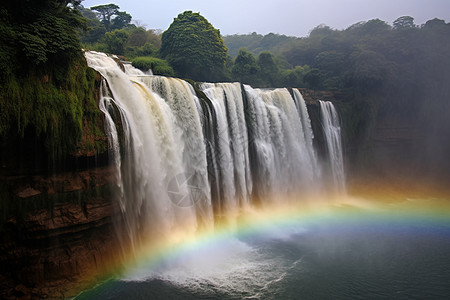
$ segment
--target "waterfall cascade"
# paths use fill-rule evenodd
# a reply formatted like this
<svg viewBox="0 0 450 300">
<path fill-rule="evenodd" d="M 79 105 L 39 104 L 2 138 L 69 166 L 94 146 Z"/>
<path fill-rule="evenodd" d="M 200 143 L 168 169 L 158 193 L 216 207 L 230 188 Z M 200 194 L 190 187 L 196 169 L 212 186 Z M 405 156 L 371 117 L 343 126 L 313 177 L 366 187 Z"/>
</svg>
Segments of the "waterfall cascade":
<svg viewBox="0 0 450 300">
<path fill-rule="evenodd" d="M 327 151 L 329 160 L 329 172 L 334 189 L 338 192 L 343 193 L 346 191 L 345 182 L 345 177 L 341 139 L 341 131 L 338 113 L 332 103 L 327 101 L 319 101 L 320 107 L 320 112 L 323 130 L 325 138 Z"/>
<path fill-rule="evenodd" d="M 117 169 L 117 183 L 120 192 L 118 196 L 123 217 L 122 228 L 126 233 L 126 237 L 133 246 L 139 245 L 142 236 L 164 235 L 176 228 L 182 228 L 186 232 L 194 232 L 199 229 L 212 229 L 216 221 L 234 222 L 241 212 L 256 206 L 265 206 L 284 199 L 295 199 L 299 202 L 310 193 L 317 193 L 324 188 L 321 169 L 313 144 L 313 133 L 305 102 L 299 91 L 294 89 L 291 94 L 287 89 L 263 90 L 236 83 L 203 83 L 198 86 L 200 98 L 191 85 L 180 79 L 146 75 L 129 65 L 122 71 L 114 60 L 105 54 L 96 52 L 86 52 L 87 63 L 103 76 L 99 108 L 105 113 L 107 134 L 109 139 L 112 159 Z M 331 102 L 321 102 L 321 112 L 333 176 L 341 190 L 345 190 L 338 118 Z"/>
<path fill-rule="evenodd" d="M 316 172 L 318 168 L 315 164 L 315 153 L 311 143 L 306 140 L 301 117 L 301 112 L 297 109 L 294 101 L 287 89 L 264 90 L 254 89 L 249 86 L 245 86 L 245 92 L 247 96 L 247 107 L 249 135 L 251 139 L 251 154 L 253 158 L 252 172 L 255 176 L 256 197 L 261 198 L 275 200 L 273 199 L 288 197 L 302 193 L 306 194 L 318 187 Z M 303 97 L 298 100 L 304 102 Z M 310 120 L 304 120 L 306 124 Z M 311 126 L 309 125 L 308 132 Z"/>
</svg>

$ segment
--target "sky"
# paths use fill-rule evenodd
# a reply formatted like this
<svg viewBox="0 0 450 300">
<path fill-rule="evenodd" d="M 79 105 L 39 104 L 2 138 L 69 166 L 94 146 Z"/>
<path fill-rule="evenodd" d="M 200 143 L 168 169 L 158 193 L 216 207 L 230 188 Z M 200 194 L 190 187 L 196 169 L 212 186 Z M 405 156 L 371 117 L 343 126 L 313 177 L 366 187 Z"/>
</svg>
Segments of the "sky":
<svg viewBox="0 0 450 300">
<path fill-rule="evenodd" d="M 133 16 L 133 21 L 137 21 L 139 25 L 143 25 L 148 29 L 157 29 L 166 30 L 178 14 L 188 10 L 198 12 L 208 20 L 215 28 L 219 29 L 222 35 L 243 34 L 255 32 L 260 34 L 275 33 L 301 37 L 307 36 L 312 29 L 321 24 L 327 25 L 334 29 L 344 29 L 358 22 L 378 18 L 392 25 L 393 21 L 401 16 L 413 16 L 416 24 L 420 25 L 433 18 L 438 18 L 450 22 L 450 0 L 295 0 L 230 0 L 226 1 L 208 0 L 178 0 L 162 1 L 140 0 L 83 0 L 82 5 L 87 8 L 95 5 L 113 3 L 119 5 L 121 11 L 125 11 Z"/>
</svg>

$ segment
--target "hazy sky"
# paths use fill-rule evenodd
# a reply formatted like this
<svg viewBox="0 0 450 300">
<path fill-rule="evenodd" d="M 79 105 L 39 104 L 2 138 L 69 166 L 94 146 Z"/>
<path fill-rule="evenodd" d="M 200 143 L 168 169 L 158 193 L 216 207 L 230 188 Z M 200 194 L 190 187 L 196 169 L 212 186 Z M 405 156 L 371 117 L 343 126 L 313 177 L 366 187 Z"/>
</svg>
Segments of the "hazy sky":
<svg viewBox="0 0 450 300">
<path fill-rule="evenodd" d="M 148 29 L 159 29 L 166 30 L 178 14 L 187 10 L 198 12 L 206 18 L 215 28 L 220 29 L 222 35 L 237 34 L 244 34 L 254 32 L 265 34 L 270 32 L 300 37 L 307 36 L 310 30 L 320 24 L 325 24 L 335 29 L 343 29 L 358 22 L 378 18 L 391 24 L 396 18 L 406 15 L 414 17 L 416 24 L 420 25 L 431 19 L 436 17 L 449 22 L 450 14 L 450 0 L 306 0 L 274 0 L 270 1 L 262 0 L 230 0 L 226 1 L 206 0 L 173 0 L 169 1 L 131 0 L 84 0 L 81 4 L 88 8 L 92 6 L 101 4 L 114 3 L 120 6 L 120 10 L 125 11 L 132 15 L 133 20 L 137 20 Z"/>
</svg>

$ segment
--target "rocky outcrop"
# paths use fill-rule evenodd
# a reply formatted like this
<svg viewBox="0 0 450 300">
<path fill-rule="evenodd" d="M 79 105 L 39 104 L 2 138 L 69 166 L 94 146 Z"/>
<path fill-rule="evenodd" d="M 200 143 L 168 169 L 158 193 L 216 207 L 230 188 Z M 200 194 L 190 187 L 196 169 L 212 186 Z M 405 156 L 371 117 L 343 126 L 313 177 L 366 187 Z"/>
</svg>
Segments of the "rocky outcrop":
<svg viewBox="0 0 450 300">
<path fill-rule="evenodd" d="M 84 171 L 63 173 L 47 176 L 38 175 L 30 176 L 2 176 L 3 190 L 9 192 L 11 201 L 3 206 L 6 217 L 2 223 L 0 250 L 0 283 L 2 297 L 13 299 L 22 297 L 49 298 L 59 298 L 67 296 L 68 291 L 87 277 L 102 274 L 113 260 L 119 248 L 115 234 L 113 222 L 119 212 L 113 196 L 115 176 L 113 167 L 100 167 Z"/>
<path fill-rule="evenodd" d="M 326 91 L 312 90 L 304 88 L 298 88 L 302 95 L 306 103 L 308 111 L 314 136 L 313 143 L 319 157 L 322 160 L 326 159 L 327 155 L 327 149 L 325 139 L 323 132 L 322 123 L 320 115 L 320 109 L 319 100 L 324 101 L 329 101 L 334 102 L 343 100 L 343 97 L 341 93 L 330 91 Z"/>
<path fill-rule="evenodd" d="M 329 91 L 309 90 L 311 89 L 302 88 L 297 89 L 300 91 L 305 101 L 316 101 L 320 100 L 325 101 L 333 101 L 331 102 L 343 100 L 342 99 L 342 94 L 338 92 Z"/>
</svg>

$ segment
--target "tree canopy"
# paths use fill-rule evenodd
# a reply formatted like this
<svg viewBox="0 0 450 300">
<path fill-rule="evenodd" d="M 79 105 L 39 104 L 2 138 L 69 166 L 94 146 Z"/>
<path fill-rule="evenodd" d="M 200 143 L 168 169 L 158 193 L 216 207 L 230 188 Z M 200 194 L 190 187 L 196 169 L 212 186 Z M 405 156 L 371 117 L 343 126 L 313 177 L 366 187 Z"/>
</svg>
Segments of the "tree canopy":
<svg viewBox="0 0 450 300">
<path fill-rule="evenodd" d="M 160 51 L 162 57 L 169 61 L 178 76 L 185 77 L 200 81 L 214 81 L 223 80 L 225 76 L 225 65 L 227 58 L 227 49 L 221 36 L 219 30 L 215 29 L 205 18 L 198 13 L 194 13 L 191 11 L 186 11 L 178 15 L 168 29 L 162 35 L 162 43 Z"/>
<path fill-rule="evenodd" d="M 131 16 L 124 12 L 119 12 L 119 6 L 115 4 L 106 4 L 94 6 L 89 9 L 96 12 L 98 17 L 108 32 L 114 29 L 121 29 L 119 28 L 113 28 L 115 18 L 119 18 L 119 23 L 122 24 L 123 22 L 128 20 L 127 25 L 131 20 Z"/>
<path fill-rule="evenodd" d="M 73 59 L 81 57 L 81 47 L 78 35 L 78 30 L 86 30 L 86 21 L 81 15 L 78 10 L 73 8 L 79 5 L 79 1 L 67 1 L 52 0 L 28 1 L 20 0 L 18 1 L 9 1 L 0 3 L 0 31 L 2 43 L 0 47 L 1 57 L 9 57 L 9 59 L 1 62 L 5 63 L 0 70 L 0 77 L 2 76 L 1 72 L 14 72 L 21 68 L 23 72 L 34 66 L 50 65 L 56 63 L 65 65 Z"/>
<path fill-rule="evenodd" d="M 255 58 L 252 53 L 248 52 L 246 48 L 241 48 L 238 55 L 235 60 L 232 70 L 233 78 L 243 83 L 248 84 L 253 84 L 255 83 L 257 72 L 260 71 Z"/>
<path fill-rule="evenodd" d="M 393 23 L 393 28 L 396 29 L 413 28 L 417 26 L 414 23 L 414 18 L 410 16 L 404 16 L 397 18 Z"/>
</svg>

